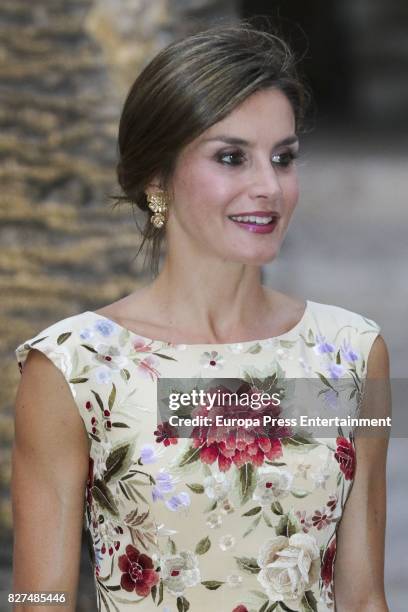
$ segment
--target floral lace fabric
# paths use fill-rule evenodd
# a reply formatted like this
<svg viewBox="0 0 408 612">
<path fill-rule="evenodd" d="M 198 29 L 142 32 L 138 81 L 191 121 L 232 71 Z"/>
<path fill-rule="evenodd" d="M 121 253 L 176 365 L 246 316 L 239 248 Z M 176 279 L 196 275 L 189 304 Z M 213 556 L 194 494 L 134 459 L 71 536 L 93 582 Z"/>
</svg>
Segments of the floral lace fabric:
<svg viewBox="0 0 408 612">
<path fill-rule="evenodd" d="M 279 438 L 257 437 L 234 441 L 173 437 L 166 423 L 157 423 L 157 380 L 162 377 L 239 378 L 261 382 L 273 376 L 292 378 L 319 378 L 330 386 L 330 379 L 348 379 L 357 399 L 361 394 L 369 351 L 380 329 L 376 322 L 344 308 L 308 301 L 303 319 L 291 331 L 273 338 L 229 344 L 173 344 L 143 337 L 98 314 L 87 311 L 59 321 L 22 343 L 15 351 L 21 372 L 30 348 L 42 351 L 64 375 L 85 425 L 90 444 L 88 481 L 84 495 L 84 527 L 89 538 L 98 612 L 124 612 L 137 603 L 138 612 L 155 610 L 163 612 L 205 612 L 212 606 L 224 612 L 321 611 L 334 610 L 335 600 L 333 577 L 336 549 L 336 534 L 352 484 L 357 460 L 352 429 L 340 429 L 335 438 L 302 438 L 284 430 Z"/>
</svg>

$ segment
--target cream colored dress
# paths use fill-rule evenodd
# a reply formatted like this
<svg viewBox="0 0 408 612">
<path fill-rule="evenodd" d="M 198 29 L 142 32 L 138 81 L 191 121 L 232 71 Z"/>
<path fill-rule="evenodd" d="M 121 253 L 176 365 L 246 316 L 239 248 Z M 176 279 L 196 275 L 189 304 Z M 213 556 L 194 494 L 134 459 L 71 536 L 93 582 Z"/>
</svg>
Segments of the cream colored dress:
<svg viewBox="0 0 408 612">
<path fill-rule="evenodd" d="M 343 428 L 333 438 L 306 438 L 287 431 L 280 437 L 229 441 L 202 436 L 177 438 L 167 423 L 158 423 L 157 402 L 158 380 L 168 378 L 257 380 L 258 390 L 266 379 L 321 379 L 323 390 L 329 391 L 330 380 L 345 380 L 354 389 L 354 400 L 360 398 L 369 352 L 380 328 L 374 321 L 341 307 L 308 301 L 302 320 L 291 330 L 277 337 L 231 344 L 172 344 L 143 337 L 94 312 L 87 311 L 59 321 L 22 343 L 15 351 L 21 370 L 31 347 L 43 352 L 65 376 L 90 440 L 89 475 L 84 497 L 84 526 L 90 539 L 98 611 L 121 611 L 202 612 L 216 609 L 225 612 L 266 612 L 286 610 L 334 610 L 333 574 L 336 548 L 336 532 L 352 485 L 357 460 L 352 429 Z"/>
</svg>

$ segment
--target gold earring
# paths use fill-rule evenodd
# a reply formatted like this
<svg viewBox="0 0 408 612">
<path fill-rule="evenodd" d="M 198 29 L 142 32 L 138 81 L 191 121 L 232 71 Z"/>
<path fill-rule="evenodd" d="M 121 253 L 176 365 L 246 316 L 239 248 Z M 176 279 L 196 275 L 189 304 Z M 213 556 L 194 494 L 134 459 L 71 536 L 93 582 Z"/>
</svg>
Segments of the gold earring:
<svg viewBox="0 0 408 612">
<path fill-rule="evenodd" d="M 149 208 L 154 212 L 150 219 L 151 223 L 157 228 L 161 228 L 165 224 L 167 211 L 167 204 L 165 199 L 164 192 L 160 192 L 156 194 L 147 194 L 147 200 Z"/>
</svg>

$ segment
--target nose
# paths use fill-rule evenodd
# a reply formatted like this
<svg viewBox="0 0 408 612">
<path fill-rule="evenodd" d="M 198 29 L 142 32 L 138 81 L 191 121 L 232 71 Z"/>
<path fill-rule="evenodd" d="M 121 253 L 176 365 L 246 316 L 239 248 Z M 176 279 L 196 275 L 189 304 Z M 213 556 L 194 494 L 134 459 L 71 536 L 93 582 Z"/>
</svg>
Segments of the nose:
<svg viewBox="0 0 408 612">
<path fill-rule="evenodd" d="M 261 161 L 257 162 L 256 167 L 253 168 L 251 172 L 251 184 L 249 193 L 250 197 L 256 198 L 261 197 L 275 201 L 281 197 L 282 193 L 282 189 L 278 175 L 270 160 L 266 161 L 267 162 Z"/>
</svg>

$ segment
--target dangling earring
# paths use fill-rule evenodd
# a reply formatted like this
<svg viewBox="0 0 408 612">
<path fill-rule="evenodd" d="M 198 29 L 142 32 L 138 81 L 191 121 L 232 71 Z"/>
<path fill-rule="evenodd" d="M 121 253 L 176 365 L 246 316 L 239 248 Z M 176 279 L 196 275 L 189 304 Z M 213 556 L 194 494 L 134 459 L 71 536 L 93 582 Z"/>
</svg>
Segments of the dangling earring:
<svg viewBox="0 0 408 612">
<path fill-rule="evenodd" d="M 147 194 L 147 200 L 149 208 L 154 212 L 150 219 L 151 223 L 157 228 L 161 228 L 165 224 L 167 211 L 167 204 L 164 196 L 164 192 L 160 192 L 157 194 Z"/>
</svg>

